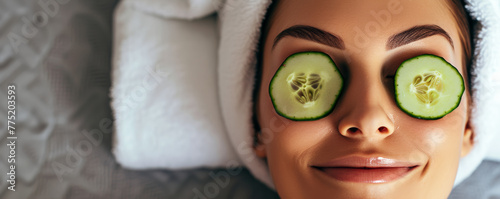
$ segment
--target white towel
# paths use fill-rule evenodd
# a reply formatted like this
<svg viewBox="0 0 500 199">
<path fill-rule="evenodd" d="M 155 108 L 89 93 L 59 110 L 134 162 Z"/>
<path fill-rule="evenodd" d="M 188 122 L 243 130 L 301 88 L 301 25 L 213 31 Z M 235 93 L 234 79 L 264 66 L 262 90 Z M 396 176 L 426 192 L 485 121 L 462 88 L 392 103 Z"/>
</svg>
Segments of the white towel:
<svg viewBox="0 0 500 199">
<path fill-rule="evenodd" d="M 260 27 L 270 0 L 226 0 L 225 2 L 214 0 L 181 1 L 150 0 L 142 2 L 127 0 L 136 9 L 147 14 L 124 17 L 126 13 L 123 8 L 117 9 L 115 19 L 115 41 L 113 90 L 112 94 L 116 120 L 116 128 L 114 152 L 118 160 L 122 165 L 133 168 L 148 168 L 153 167 L 176 168 L 212 165 L 224 167 L 230 162 L 240 162 L 250 169 L 252 174 L 270 187 L 274 187 L 266 164 L 253 153 L 252 147 L 254 130 L 251 122 L 252 108 L 252 94 L 256 60 L 255 52 L 260 34 Z M 500 148 L 498 144 L 488 149 L 489 142 L 500 135 L 500 70 L 498 57 L 500 50 L 500 4 L 494 0 L 467 0 L 467 9 L 479 23 L 474 42 L 475 48 L 473 69 L 473 105 L 472 120 L 476 134 L 474 147 L 468 156 L 461 160 L 455 184 L 459 183 L 469 176 L 481 162 L 489 151 L 490 157 L 500 160 Z M 197 91 L 192 87 L 200 84 L 196 81 L 186 81 L 173 87 L 163 83 L 161 89 L 147 90 L 147 104 L 138 104 L 139 108 L 121 112 L 117 110 L 117 105 L 139 81 L 136 74 L 144 74 L 144 66 L 157 64 L 162 65 L 163 72 L 169 74 L 197 72 L 197 68 L 189 65 L 191 60 L 178 59 L 184 55 L 175 53 L 175 49 L 193 45 L 188 32 L 183 36 L 161 33 L 174 31 L 182 35 L 183 28 L 172 30 L 176 28 L 192 25 L 213 12 L 218 12 L 218 24 L 212 23 L 219 31 L 219 39 L 212 37 L 205 38 L 220 42 L 218 46 L 203 46 L 197 43 L 198 53 L 215 53 L 219 61 L 212 67 L 217 74 L 212 81 L 218 81 L 218 86 L 211 84 L 199 89 L 204 90 L 214 85 L 211 91 L 218 94 L 219 107 L 213 102 L 202 104 L 195 100 L 188 100 L 193 96 L 181 90 Z M 206 113 L 211 113 L 210 117 L 200 117 L 190 106 Z M 156 48 L 144 48 L 144 44 L 157 43 Z M 192 142 L 196 136 L 202 137 L 206 142 Z M 146 146 L 153 140 L 165 145 Z M 200 147 L 207 150 L 194 152 L 193 147 Z M 209 149 L 210 143 L 218 145 L 217 149 Z M 165 66 L 173 60 L 177 61 L 174 66 Z M 168 93 L 176 92 L 176 98 L 169 97 Z M 204 124 L 194 128 L 188 128 L 194 124 Z M 144 20 L 156 16 L 156 21 Z M 185 20 L 172 22 L 172 18 Z M 203 159 L 196 159 L 203 155 L 207 157 Z M 176 27 L 170 23 L 180 23 Z M 142 30 L 152 26 L 157 28 Z M 197 120 L 189 118 L 188 113 Z M 210 124 L 212 128 L 203 129 Z M 142 127 L 150 130 L 140 131 Z M 184 117 L 175 114 L 174 110 Z M 208 95 L 207 99 L 215 99 Z M 123 29 L 129 30 L 123 34 Z M 212 142 L 205 139 L 215 139 Z M 185 23 L 191 25 L 179 25 Z"/>
<path fill-rule="evenodd" d="M 207 4 L 205 8 L 193 7 L 204 15 L 197 13 L 175 17 L 158 15 L 156 12 L 170 5 L 172 12 L 180 10 L 186 5 L 184 1 L 141 1 L 122 1 L 116 8 L 114 20 L 114 44 L 111 98 L 115 121 L 113 152 L 118 162 L 127 168 L 140 169 L 158 168 L 181 169 L 199 167 L 218 167 L 223 163 L 234 164 L 233 161 L 238 159 L 227 137 L 220 111 L 216 77 L 218 36 L 216 15 L 206 16 L 213 4 Z M 148 3 L 155 7 L 147 7 Z M 183 17 L 191 19 L 186 21 Z"/>
<path fill-rule="evenodd" d="M 466 7 L 472 18 L 479 21 L 477 29 L 474 34 L 474 39 L 473 43 L 475 48 L 472 75 L 472 89 L 473 107 L 471 117 L 476 135 L 475 140 L 476 142 L 471 152 L 465 157 L 461 159 L 455 183 L 455 185 L 459 183 L 470 175 L 486 156 L 489 148 L 491 148 L 490 151 L 499 151 L 500 140 L 495 140 L 497 143 L 490 147 L 490 143 L 496 136 L 500 134 L 500 39 L 500 2 L 493 0 L 466 0 Z M 499 157 L 499 154 L 493 154 L 492 158 Z"/>
</svg>

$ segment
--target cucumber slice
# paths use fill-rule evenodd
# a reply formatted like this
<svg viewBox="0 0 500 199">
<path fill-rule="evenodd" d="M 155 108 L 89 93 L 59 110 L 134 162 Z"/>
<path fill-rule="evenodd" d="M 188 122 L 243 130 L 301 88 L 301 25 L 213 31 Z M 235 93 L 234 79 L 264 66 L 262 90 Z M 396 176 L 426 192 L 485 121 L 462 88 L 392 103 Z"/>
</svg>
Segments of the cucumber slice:
<svg viewBox="0 0 500 199">
<path fill-rule="evenodd" d="M 282 116 L 291 120 L 298 121 L 316 120 L 322 118 L 331 113 L 343 86 L 343 79 L 333 60 L 326 54 L 319 52 L 301 52 L 289 56 L 282 64 L 275 74 L 271 81 L 269 88 L 269 93 L 274 107 L 277 113 Z"/>
<path fill-rule="evenodd" d="M 463 78 L 457 69 L 441 57 L 425 54 L 409 59 L 402 63 L 395 73 L 395 96 L 397 105 L 406 113 L 415 118 L 432 120 L 439 119 L 451 112 L 459 106 L 465 88 Z"/>
</svg>

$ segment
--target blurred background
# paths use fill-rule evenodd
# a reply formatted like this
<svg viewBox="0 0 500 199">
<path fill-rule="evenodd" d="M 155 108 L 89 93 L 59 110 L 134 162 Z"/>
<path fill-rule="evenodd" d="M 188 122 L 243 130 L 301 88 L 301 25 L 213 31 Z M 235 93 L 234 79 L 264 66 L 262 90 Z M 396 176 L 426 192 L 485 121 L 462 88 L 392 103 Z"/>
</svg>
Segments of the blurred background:
<svg viewBox="0 0 500 199">
<path fill-rule="evenodd" d="M 124 169 L 116 162 L 111 152 L 111 125 L 113 120 L 110 105 L 109 91 L 111 83 L 112 23 L 113 10 L 117 4 L 117 0 L 0 0 L 0 105 L 0 144 L 0 199 L 67 198 L 277 198 L 274 193 L 255 179 L 245 170 L 238 175 L 231 178 L 229 184 L 216 190 L 212 184 L 217 182 L 210 176 L 210 172 L 217 174 L 218 170 L 204 168 L 178 171 L 156 170 L 136 171 Z M 15 192 L 8 190 L 8 157 L 9 153 L 7 135 L 7 87 L 10 83 L 16 85 L 16 128 L 17 132 L 16 149 L 16 180 Z M 95 134 L 89 133 L 103 126 L 109 131 L 102 134 L 102 140 Z M 205 186 L 209 194 L 205 195 Z"/>
</svg>

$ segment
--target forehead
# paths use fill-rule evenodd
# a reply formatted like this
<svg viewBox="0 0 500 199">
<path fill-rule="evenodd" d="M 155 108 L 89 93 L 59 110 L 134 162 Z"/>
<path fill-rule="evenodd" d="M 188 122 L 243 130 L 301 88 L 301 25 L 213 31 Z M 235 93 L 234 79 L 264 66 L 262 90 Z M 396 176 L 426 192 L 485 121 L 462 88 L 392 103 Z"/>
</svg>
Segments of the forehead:
<svg viewBox="0 0 500 199">
<path fill-rule="evenodd" d="M 278 4 L 273 14 L 270 31 L 268 36 L 274 37 L 281 31 L 289 27 L 297 24 L 314 26 L 333 33 L 340 36 L 348 43 L 359 30 L 361 30 L 373 38 L 386 38 L 395 33 L 416 25 L 430 24 L 434 24 L 438 25 L 450 33 L 454 39 L 458 35 L 454 21 L 453 16 L 446 5 L 446 1 L 436 0 L 379 0 L 375 1 L 359 0 L 282 0 Z"/>
</svg>

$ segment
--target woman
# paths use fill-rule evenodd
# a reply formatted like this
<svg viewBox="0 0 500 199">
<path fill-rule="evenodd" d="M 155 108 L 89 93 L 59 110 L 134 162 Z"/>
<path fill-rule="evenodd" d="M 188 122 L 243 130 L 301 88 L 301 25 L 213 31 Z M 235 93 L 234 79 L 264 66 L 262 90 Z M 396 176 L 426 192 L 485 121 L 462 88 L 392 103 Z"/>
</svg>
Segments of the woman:
<svg viewBox="0 0 500 199">
<path fill-rule="evenodd" d="M 259 85 L 255 97 L 258 126 L 262 129 L 274 129 L 271 136 L 264 133 L 258 134 L 255 151 L 259 157 L 266 159 L 276 189 L 281 198 L 447 198 L 453 186 L 460 158 L 466 156 L 473 146 L 474 135 L 469 121 L 470 93 L 468 82 L 468 65 L 471 55 L 468 21 L 463 6 L 459 1 L 445 0 L 425 0 L 421 1 L 401 0 L 365 1 L 316 0 L 275 1 L 268 12 L 261 38 Z M 320 52 L 331 58 L 343 78 L 343 87 L 333 109 L 323 117 L 299 121 L 285 118 L 279 111 L 270 93 L 271 81 L 286 59 L 292 55 L 301 52 Z M 395 72 L 404 61 L 422 54 L 430 54 L 443 58 L 458 70 L 466 85 L 458 107 L 440 119 L 419 119 L 401 109 L 395 100 L 394 79 Z M 280 128 L 275 127 L 278 120 Z"/>
</svg>

